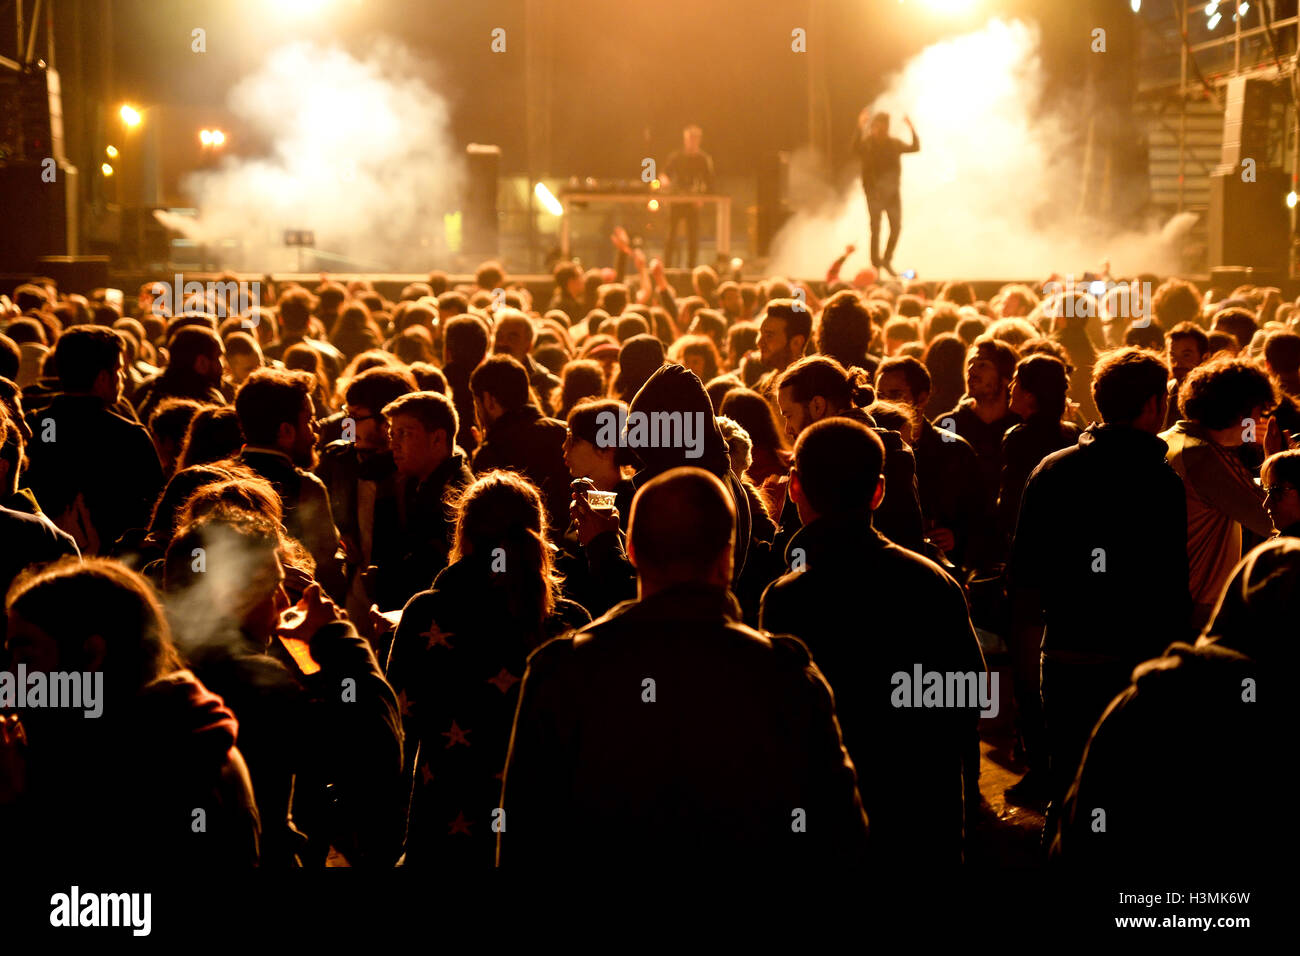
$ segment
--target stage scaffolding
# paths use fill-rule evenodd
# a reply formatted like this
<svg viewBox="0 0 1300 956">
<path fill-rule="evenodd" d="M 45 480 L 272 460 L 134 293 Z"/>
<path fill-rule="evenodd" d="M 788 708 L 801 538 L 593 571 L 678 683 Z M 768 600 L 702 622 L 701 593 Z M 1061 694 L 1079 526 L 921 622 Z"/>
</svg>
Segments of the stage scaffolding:
<svg viewBox="0 0 1300 956">
<path fill-rule="evenodd" d="M 1190 271 L 1203 271 L 1205 226 L 1208 215 L 1210 175 L 1220 160 L 1226 87 L 1230 79 L 1241 76 L 1273 82 L 1281 88 L 1278 99 L 1284 106 L 1269 141 L 1268 156 L 1256 158 L 1260 165 L 1274 165 L 1290 174 L 1291 190 L 1298 190 L 1297 105 L 1300 99 L 1297 81 L 1297 51 L 1300 46 L 1300 19 L 1297 15 L 1297 0 L 1225 0 L 1220 4 L 1192 0 L 1147 0 L 1141 4 L 1136 110 L 1147 131 L 1152 209 L 1166 215 L 1189 211 L 1201 214 L 1196 236 L 1203 243 L 1198 251 L 1194 240 L 1187 257 Z M 1290 275 L 1297 276 L 1296 209 L 1291 209 Z"/>
</svg>

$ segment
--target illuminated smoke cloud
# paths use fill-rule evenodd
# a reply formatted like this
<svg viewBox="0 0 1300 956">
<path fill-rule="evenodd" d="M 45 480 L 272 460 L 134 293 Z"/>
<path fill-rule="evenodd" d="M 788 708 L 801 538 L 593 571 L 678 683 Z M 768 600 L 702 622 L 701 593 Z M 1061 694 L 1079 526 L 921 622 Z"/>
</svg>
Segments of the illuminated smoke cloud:
<svg viewBox="0 0 1300 956">
<path fill-rule="evenodd" d="M 197 221 L 161 214 L 159 220 L 195 241 L 242 240 L 244 267 L 258 271 L 292 267 L 295 253 L 282 247 L 284 229 L 315 230 L 317 249 L 351 257 L 361 269 L 426 270 L 442 255 L 443 213 L 458 208 L 464 174 L 462 158 L 451 139 L 449 103 L 421 77 L 430 69 L 392 41 L 380 41 L 363 60 L 339 48 L 300 41 L 268 53 L 257 72 L 237 82 L 227 101 L 252 138 L 270 144 L 263 156 L 227 156 L 220 168 L 189 175 L 183 187 L 195 197 L 202 217 Z"/>
<path fill-rule="evenodd" d="M 900 269 L 915 267 L 923 277 L 1029 278 L 1098 269 L 1107 257 L 1116 273 L 1178 271 L 1177 240 L 1194 224 L 1196 214 L 1184 213 L 1163 224 L 1134 221 L 1127 232 L 1077 213 L 1079 173 L 1082 157 L 1062 118 L 1037 110 L 1043 80 L 1037 28 L 1022 23 L 993 20 L 978 31 L 932 45 L 909 61 L 871 108 L 891 115 L 891 135 L 908 140 L 903 114 L 910 114 L 921 139 L 921 152 L 902 156 L 903 229 L 894 264 Z M 790 170 L 792 201 L 798 210 L 773 242 L 772 273 L 819 276 L 850 241 L 858 247 L 842 271 L 847 277 L 870 263 L 866 206 L 854 157 L 852 181 L 845 185 L 827 185 L 807 151 L 794 154 Z"/>
</svg>

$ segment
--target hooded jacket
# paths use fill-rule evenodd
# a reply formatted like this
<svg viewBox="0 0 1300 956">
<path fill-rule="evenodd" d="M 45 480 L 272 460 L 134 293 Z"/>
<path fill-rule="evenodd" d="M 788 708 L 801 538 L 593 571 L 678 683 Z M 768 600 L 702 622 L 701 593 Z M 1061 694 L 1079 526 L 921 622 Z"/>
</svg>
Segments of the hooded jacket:
<svg viewBox="0 0 1300 956">
<path fill-rule="evenodd" d="M 699 467 L 715 475 L 728 489 L 736 509 L 736 530 L 733 567 L 733 583 L 739 579 L 747 559 L 752 529 L 749 499 L 740 481 L 733 473 L 726 442 L 716 424 L 712 403 L 698 377 L 684 366 L 669 364 L 657 368 L 629 403 L 629 422 L 634 414 L 650 417 L 658 413 L 682 413 L 684 424 L 688 416 L 694 427 L 699 427 L 700 445 L 697 458 L 687 454 L 696 450 L 668 445 L 644 445 L 630 449 L 642 466 L 632 479 L 638 489 L 657 476 L 678 467 Z"/>
<path fill-rule="evenodd" d="M 1300 541 L 1282 537 L 1256 547 L 1236 567 L 1204 634 L 1193 644 L 1178 642 L 1134 671 L 1132 685 L 1114 700 L 1094 731 L 1064 809 L 1061 828 L 1052 853 L 1076 865 L 1105 866 L 1113 872 L 1136 872 L 1158 866 L 1165 872 L 1217 874 L 1250 873 L 1282 856 L 1275 816 L 1254 810 L 1284 786 L 1271 727 L 1275 714 L 1253 694 L 1267 673 L 1291 674 L 1295 663 L 1295 595 L 1300 592 Z M 1096 830 L 1094 807 L 1106 808 L 1106 832 Z"/>
<path fill-rule="evenodd" d="M 0 828 L 15 843 L 15 859 L 38 863 L 58 860 L 62 866 L 103 866 L 107 862 L 152 868 L 161 873 L 174 868 L 245 868 L 258 863 L 260 826 L 248 770 L 236 745 L 238 725 L 233 713 L 188 670 L 162 676 L 144 686 L 125 708 L 109 698 L 99 719 L 85 719 L 80 712 L 31 715 L 27 786 L 17 805 L 0 808 Z"/>
</svg>

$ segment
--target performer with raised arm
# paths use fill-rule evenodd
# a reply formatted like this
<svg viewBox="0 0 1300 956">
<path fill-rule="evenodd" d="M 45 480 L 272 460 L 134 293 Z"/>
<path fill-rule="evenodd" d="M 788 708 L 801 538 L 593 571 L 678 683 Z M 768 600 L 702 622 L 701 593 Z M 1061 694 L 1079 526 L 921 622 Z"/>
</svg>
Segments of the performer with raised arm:
<svg viewBox="0 0 1300 956">
<path fill-rule="evenodd" d="M 893 276 L 892 258 L 901 230 L 901 154 L 919 151 L 919 139 L 909 117 L 904 116 L 904 121 L 911 133 L 910 145 L 889 135 L 889 115 L 883 112 L 872 115 L 868 107 L 859 113 L 859 130 L 854 148 L 861 162 L 862 181 L 869 213 L 872 264 Z M 879 252 L 879 238 L 882 213 L 888 216 L 890 232 L 883 256 Z"/>
<path fill-rule="evenodd" d="M 702 130 L 698 125 L 691 124 L 683 129 L 683 148 L 671 154 L 660 178 L 662 185 L 676 194 L 708 194 L 714 190 L 714 166 L 711 156 L 700 149 Z M 688 254 L 687 268 L 695 268 L 698 251 L 700 202 L 670 202 L 668 232 L 663 258 L 664 266 L 671 267 L 674 253 L 678 223 L 684 220 L 687 230 Z"/>
</svg>

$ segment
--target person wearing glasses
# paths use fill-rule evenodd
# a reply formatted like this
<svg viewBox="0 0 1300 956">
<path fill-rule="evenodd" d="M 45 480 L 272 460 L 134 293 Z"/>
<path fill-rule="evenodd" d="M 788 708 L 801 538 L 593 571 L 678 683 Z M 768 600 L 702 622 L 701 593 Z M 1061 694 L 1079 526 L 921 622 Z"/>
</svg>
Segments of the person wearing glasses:
<svg viewBox="0 0 1300 956">
<path fill-rule="evenodd" d="M 1300 450 L 1293 449 L 1274 454 L 1265 460 L 1261 467 L 1261 483 L 1266 496 L 1264 503 L 1277 535 L 1300 538 Z"/>
<path fill-rule="evenodd" d="M 459 422 L 452 400 L 440 393 L 421 391 L 402 395 L 382 408 L 396 472 L 393 492 L 375 505 L 375 525 L 371 562 L 377 569 L 372 593 L 382 611 L 401 609 L 412 596 L 429 588 L 439 572 L 447 565 L 454 538 L 454 521 L 444 503 L 473 481 L 467 454 L 455 443 Z"/>
<path fill-rule="evenodd" d="M 375 525 L 381 502 L 391 497 L 396 471 L 383 409 L 397 399 L 416 390 L 416 384 L 409 370 L 383 367 L 368 368 L 351 380 L 345 392 L 339 439 L 329 442 L 321 453 L 316 473 L 328 489 L 333 518 L 339 529 L 340 539 L 346 558 L 346 576 L 349 583 L 345 605 L 349 615 L 365 637 L 372 637 L 367 611 L 376 598 L 367 588 L 365 571 L 374 563 Z"/>
</svg>

